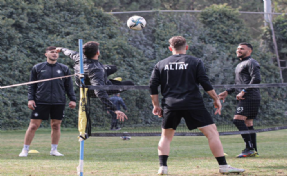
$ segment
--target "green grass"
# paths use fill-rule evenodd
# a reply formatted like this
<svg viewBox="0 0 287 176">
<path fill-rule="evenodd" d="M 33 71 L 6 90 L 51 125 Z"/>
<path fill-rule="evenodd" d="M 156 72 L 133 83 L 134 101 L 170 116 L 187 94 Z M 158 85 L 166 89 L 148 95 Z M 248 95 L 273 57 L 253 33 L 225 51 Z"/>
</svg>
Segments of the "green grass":
<svg viewBox="0 0 287 176">
<path fill-rule="evenodd" d="M 76 175 L 76 170 L 79 160 L 79 143 L 77 139 L 78 133 L 76 129 L 63 130 L 58 150 L 66 155 L 63 157 L 54 157 L 49 155 L 50 147 L 50 137 L 49 130 L 43 128 L 37 132 L 30 149 L 38 150 L 40 154 L 31 154 L 26 158 L 20 158 L 18 155 L 22 148 L 25 131 L 10 131 L 0 132 L 0 176 L 19 176 L 53 176 Z M 133 137 L 128 141 L 124 141 L 117 137 L 92 137 L 85 142 L 84 175 L 111 176 L 147 176 L 156 175 L 158 167 L 157 146 L 159 137 Z M 245 176 L 287 175 L 287 130 L 268 132 L 257 134 L 260 158 L 244 158 L 238 159 L 234 157 L 245 147 L 240 135 L 230 136 L 222 136 L 221 139 L 226 153 L 228 154 L 227 161 L 230 165 L 246 169 Z M 188 175 L 203 176 L 219 176 L 217 163 L 210 151 L 205 137 L 175 137 L 171 145 L 171 151 L 168 163 L 170 176 L 184 176 Z"/>
</svg>

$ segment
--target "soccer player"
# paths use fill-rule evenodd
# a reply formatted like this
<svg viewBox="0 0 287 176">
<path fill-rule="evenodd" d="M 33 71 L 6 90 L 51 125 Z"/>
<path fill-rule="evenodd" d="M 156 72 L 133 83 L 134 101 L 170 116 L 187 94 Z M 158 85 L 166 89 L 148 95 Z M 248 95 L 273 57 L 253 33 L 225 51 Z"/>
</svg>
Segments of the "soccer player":
<svg viewBox="0 0 287 176">
<path fill-rule="evenodd" d="M 100 52 L 99 47 L 99 43 L 94 41 L 86 42 L 83 46 L 83 53 L 85 57 L 83 62 L 84 62 L 85 85 L 99 86 L 100 85 L 112 85 L 111 81 L 107 79 L 107 72 L 105 67 L 99 61 Z M 128 118 L 127 117 L 124 113 L 119 110 L 117 110 L 115 106 L 109 99 L 109 97 L 107 91 L 103 90 L 94 90 L 94 94 L 100 99 L 104 106 L 109 108 L 109 110 L 114 111 L 117 115 L 117 119 L 123 121 Z M 80 57 L 78 52 L 70 50 L 66 48 L 57 47 L 57 52 L 61 52 L 61 51 L 67 56 L 68 56 L 75 61 L 74 69 L 75 73 L 80 73 Z M 131 82 L 130 81 L 124 82 L 122 82 L 118 81 L 118 84 L 131 84 Z M 78 76 L 77 75 L 76 79 L 78 86 L 80 80 Z"/>
<path fill-rule="evenodd" d="M 123 100 L 120 96 L 120 93 L 116 93 L 118 94 L 114 94 L 112 97 L 111 96 L 109 100 L 116 106 L 117 110 L 121 110 L 121 105 L 126 112 L 127 110 L 126 106 Z M 122 128 L 118 127 L 118 119 L 116 118 L 116 114 L 112 111 L 107 111 L 112 117 L 111 124 L 111 126 L 110 130 L 119 130 Z"/>
<path fill-rule="evenodd" d="M 70 100 L 69 105 L 72 109 L 76 107 L 76 100 L 71 77 L 65 78 L 32 84 L 29 85 L 28 90 L 28 108 L 32 110 L 31 119 L 30 123 L 25 135 L 24 144 L 22 151 L 19 155 L 21 157 L 27 157 L 28 155 L 29 147 L 34 137 L 36 130 L 40 127 L 42 120 L 48 120 L 51 116 L 51 148 L 50 155 L 57 156 L 65 156 L 58 152 L 57 149 L 60 138 L 61 131 L 60 130 L 62 119 L 64 116 L 64 111 L 66 103 L 66 93 Z M 30 81 L 33 81 L 70 75 L 69 68 L 65 65 L 57 62 L 59 55 L 56 51 L 56 47 L 51 46 L 46 49 L 45 55 L 48 61 L 34 65 L 31 72 Z"/>
<path fill-rule="evenodd" d="M 153 107 L 153 114 L 163 118 L 161 138 L 158 145 L 158 151 L 160 167 L 158 171 L 158 175 L 163 175 L 168 174 L 167 160 L 169 156 L 170 149 L 170 145 L 177 127 L 183 117 L 189 130 L 197 128 L 208 138 L 209 146 L 219 165 L 219 173 L 240 173 L 246 170 L 232 167 L 227 164 L 224 154 L 223 149 L 216 126 L 214 123 L 212 118 L 206 109 L 204 105 L 203 99 L 199 90 L 199 84 L 203 87 L 206 92 L 210 95 L 214 102 L 214 105 L 216 109 L 215 114 L 221 114 L 221 103 L 206 74 L 203 63 L 200 59 L 194 57 L 186 54 L 188 46 L 184 37 L 180 36 L 174 36 L 169 41 L 169 49 L 173 54 L 169 57 L 160 61 L 154 67 L 150 80 L 150 91 Z M 160 108 L 158 93 L 158 86 L 161 86 L 162 101 Z"/>
<path fill-rule="evenodd" d="M 219 98 L 224 102 L 226 97 L 230 94 L 236 91 L 237 95 L 236 96 L 237 102 L 238 102 L 235 114 L 233 120 L 234 125 L 241 131 L 254 130 L 253 125 L 253 119 L 256 119 L 258 112 L 260 104 L 260 92 L 259 88 L 253 88 L 237 89 L 231 88 L 219 94 Z M 240 43 L 236 50 L 237 56 L 240 60 L 240 62 L 237 66 L 235 70 L 235 84 L 260 84 L 261 80 L 260 71 L 260 66 L 258 62 L 251 57 L 251 52 L 252 54 L 253 49 L 252 45 L 248 43 Z M 246 146 L 242 153 L 237 156 L 238 158 L 245 157 L 250 157 L 259 156 L 257 151 L 256 136 L 256 132 L 251 134 L 243 134 L 241 135 L 246 144 Z"/>
</svg>

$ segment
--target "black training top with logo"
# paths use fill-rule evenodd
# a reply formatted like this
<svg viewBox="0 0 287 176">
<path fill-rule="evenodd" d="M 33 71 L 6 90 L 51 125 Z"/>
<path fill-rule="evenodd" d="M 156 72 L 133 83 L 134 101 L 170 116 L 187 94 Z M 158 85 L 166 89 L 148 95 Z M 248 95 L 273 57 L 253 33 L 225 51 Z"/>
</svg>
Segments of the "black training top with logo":
<svg viewBox="0 0 287 176">
<path fill-rule="evenodd" d="M 260 84 L 261 80 L 260 71 L 260 66 L 258 62 L 249 56 L 247 57 L 242 59 L 235 69 L 235 84 Z M 256 100 L 260 99 L 260 89 L 258 88 L 245 88 L 246 93 L 245 93 L 243 99 L 244 97 L 247 101 L 249 99 Z M 232 88 L 225 90 L 230 94 L 236 91 L 236 93 L 238 93 L 243 90 L 241 89 L 243 88 L 238 89 Z"/>
<path fill-rule="evenodd" d="M 36 104 L 59 105 L 65 105 L 66 101 L 66 93 L 70 100 L 71 101 L 76 101 L 75 93 L 74 93 L 72 80 L 71 77 L 59 79 L 32 84 L 28 85 L 28 100 L 35 100 Z M 30 81 L 35 81 L 45 79 L 60 77 L 64 76 L 71 75 L 70 71 L 66 65 L 60 63 L 50 64 L 48 62 L 45 62 L 34 65 L 31 71 Z"/>
<path fill-rule="evenodd" d="M 85 81 L 85 85 L 99 86 L 102 85 L 112 85 L 111 81 L 107 80 L 107 75 L 110 74 L 114 73 L 116 70 L 116 66 L 108 65 L 103 65 L 97 60 L 95 60 L 84 58 L 83 64 L 84 70 Z M 117 110 L 113 104 L 109 99 L 109 97 L 106 90 L 94 90 L 94 92 L 104 105 L 104 106 L 109 108 L 109 110 L 113 110 L 113 111 Z M 75 73 L 80 73 L 80 57 L 78 52 L 64 48 L 62 48 L 63 53 L 67 56 L 74 60 L 74 67 Z M 79 77 L 76 77 L 76 80 L 79 81 Z M 79 86 L 79 82 L 75 82 L 78 84 Z"/>
<path fill-rule="evenodd" d="M 183 54 L 173 55 L 165 59 L 158 62 L 155 66 L 152 73 L 150 80 L 150 94 L 153 95 L 158 94 L 158 86 L 161 85 L 161 94 L 163 95 L 162 102 L 162 109 L 180 110 L 195 109 L 204 107 L 202 96 L 199 90 L 199 84 L 203 87 L 205 91 L 214 90 L 206 74 L 203 62 L 199 59 L 189 55 Z"/>
</svg>

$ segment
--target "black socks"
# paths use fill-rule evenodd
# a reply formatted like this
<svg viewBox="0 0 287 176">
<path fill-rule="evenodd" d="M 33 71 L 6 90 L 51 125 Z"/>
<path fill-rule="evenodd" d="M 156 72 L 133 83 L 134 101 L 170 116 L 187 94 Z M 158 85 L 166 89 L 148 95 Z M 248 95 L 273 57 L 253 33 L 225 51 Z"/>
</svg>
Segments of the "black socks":
<svg viewBox="0 0 287 176">
<path fill-rule="evenodd" d="M 221 156 L 223 157 L 215 157 L 219 165 L 227 165 L 227 163 L 225 157 L 226 156 Z"/>
<path fill-rule="evenodd" d="M 251 135 L 250 133 L 252 143 L 255 150 L 257 153 L 257 146 L 256 133 L 252 133 Z M 251 126 L 247 128 L 250 130 L 254 130 L 253 126 Z"/>
<path fill-rule="evenodd" d="M 159 158 L 160 166 L 167 166 L 167 163 L 168 155 L 159 155 Z"/>
<path fill-rule="evenodd" d="M 238 128 L 239 131 L 247 131 L 249 130 L 244 121 L 245 120 L 241 120 L 235 119 L 233 121 L 234 125 Z M 246 148 L 248 148 L 252 150 L 253 150 L 252 140 L 251 139 L 251 135 L 249 134 L 241 134 L 241 135 L 244 140 L 246 144 Z"/>
</svg>

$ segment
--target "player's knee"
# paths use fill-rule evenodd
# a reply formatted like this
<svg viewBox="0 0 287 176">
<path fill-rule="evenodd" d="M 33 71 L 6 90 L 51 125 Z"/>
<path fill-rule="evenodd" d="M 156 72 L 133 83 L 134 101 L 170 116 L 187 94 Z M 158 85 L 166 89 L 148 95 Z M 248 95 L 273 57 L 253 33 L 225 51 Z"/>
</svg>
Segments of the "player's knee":
<svg viewBox="0 0 287 176">
<path fill-rule="evenodd" d="M 60 126 L 61 125 L 57 124 L 53 123 L 55 124 L 51 124 L 51 128 L 54 130 L 60 130 Z"/>
<path fill-rule="evenodd" d="M 245 124 L 244 120 L 233 119 L 233 124 L 237 127 L 241 127 L 245 125 Z"/>
<path fill-rule="evenodd" d="M 37 130 L 39 126 L 36 124 L 30 124 L 29 126 L 29 130 L 34 131 L 36 131 Z"/>
</svg>

